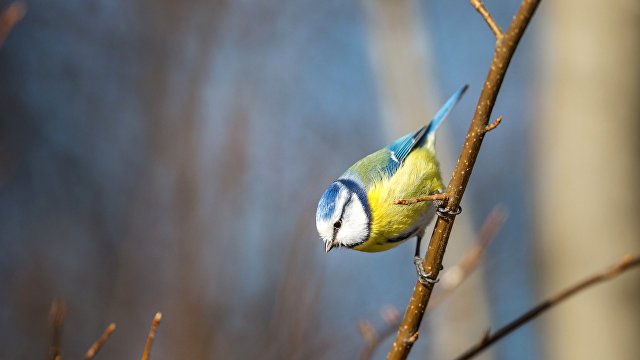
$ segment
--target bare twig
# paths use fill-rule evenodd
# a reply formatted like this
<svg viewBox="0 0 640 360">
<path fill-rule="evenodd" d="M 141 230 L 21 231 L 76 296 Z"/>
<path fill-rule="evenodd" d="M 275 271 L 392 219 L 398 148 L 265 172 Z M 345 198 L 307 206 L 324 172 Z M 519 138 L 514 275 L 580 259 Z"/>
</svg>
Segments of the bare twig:
<svg viewBox="0 0 640 360">
<path fill-rule="evenodd" d="M 434 194 L 423 197 L 412 199 L 402 199 L 396 200 L 395 199 L 394 204 L 401 205 L 407 205 L 428 201 L 446 201 L 448 196 L 444 193 L 437 193 L 439 194 Z"/>
<path fill-rule="evenodd" d="M 436 297 L 430 302 L 427 312 L 428 314 L 441 304 L 475 271 L 481 262 L 487 248 L 502 226 L 507 216 L 507 212 L 503 206 L 496 206 L 486 218 L 474 242 L 475 244 L 463 257 L 456 265 L 446 270 L 441 278 L 442 288 L 444 291 L 438 293 Z M 377 347 L 395 332 L 401 320 L 395 308 L 388 308 L 382 313 L 386 323 L 386 327 L 378 333 L 369 322 L 359 322 L 359 328 L 360 332 L 365 342 L 365 346 L 362 351 L 360 357 L 361 360 L 371 359 Z"/>
<path fill-rule="evenodd" d="M 358 330 L 364 341 L 367 347 L 374 347 L 379 337 L 376 330 L 370 322 L 366 320 L 362 320 L 358 322 Z"/>
<path fill-rule="evenodd" d="M 494 129 L 498 126 L 499 126 L 502 121 L 503 117 L 501 114 L 495 121 L 489 124 L 485 127 L 485 133 L 486 133 Z"/>
<path fill-rule="evenodd" d="M 481 15 L 488 25 L 493 32 L 496 38 L 496 40 L 500 40 L 504 35 L 500 27 L 497 23 L 493 18 L 481 0 L 470 0 L 471 5 L 475 8 L 477 12 Z"/>
<path fill-rule="evenodd" d="M 514 17 L 506 33 L 497 42 L 492 62 L 484 85 L 462 150 L 452 177 L 445 192 L 448 196 L 447 206 L 452 209 L 458 209 L 470 177 L 482 143 L 491 113 L 511 59 L 523 34 L 541 0 L 524 0 Z M 412 347 L 412 342 L 406 340 L 413 339 L 418 330 L 428 304 L 433 288 L 433 284 L 424 285 L 417 282 L 403 319 L 392 347 L 386 359 L 406 359 Z M 424 270 L 436 279 L 440 271 L 447 244 L 456 215 L 438 217 L 423 264 Z"/>
<path fill-rule="evenodd" d="M 51 325 L 52 330 L 51 345 L 49 351 L 49 359 L 54 360 L 61 360 L 62 358 L 61 347 L 62 333 L 64 321 L 66 314 L 66 306 L 62 301 L 58 299 L 54 299 L 52 303 L 49 315 L 49 321 Z"/>
<path fill-rule="evenodd" d="M 487 332 L 480 342 L 472 347 L 460 356 L 455 360 L 464 360 L 469 359 L 477 355 L 499 340 L 561 302 L 583 290 L 600 283 L 614 278 L 626 271 L 635 268 L 640 267 L 640 256 L 625 256 L 620 262 L 606 270 L 593 275 L 568 288 L 540 303 L 508 324 L 493 333 Z"/>
<path fill-rule="evenodd" d="M 162 318 L 162 314 L 159 312 L 157 312 L 154 317 L 149 331 L 147 340 L 145 346 L 144 351 L 142 355 L 141 360 L 148 360 L 149 358 L 151 348 L 155 335 L 155 333 L 160 322 Z"/>
<path fill-rule="evenodd" d="M 100 337 L 88 350 L 85 355 L 84 359 L 89 360 L 93 359 L 103 345 L 108 339 L 112 333 L 116 330 L 116 324 L 114 323 L 109 324 Z"/>
<path fill-rule="evenodd" d="M 0 13 L 0 47 L 3 45 L 6 38 L 11 30 L 24 16 L 27 8 L 25 3 L 22 1 L 17 1 L 12 3 Z"/>
</svg>

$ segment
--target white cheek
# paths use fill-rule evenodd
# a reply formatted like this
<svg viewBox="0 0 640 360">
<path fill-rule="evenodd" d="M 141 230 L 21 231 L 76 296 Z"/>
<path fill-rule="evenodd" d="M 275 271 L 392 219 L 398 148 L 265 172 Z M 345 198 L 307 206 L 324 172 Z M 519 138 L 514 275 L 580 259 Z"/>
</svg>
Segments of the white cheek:
<svg viewBox="0 0 640 360">
<path fill-rule="evenodd" d="M 345 220 L 337 235 L 337 240 L 340 244 L 347 245 L 351 245 L 359 243 L 366 240 L 368 229 L 368 218 L 357 196 L 354 193 L 350 202 L 345 210 L 343 218 Z"/>
<path fill-rule="evenodd" d="M 322 221 L 316 223 L 317 229 L 319 234 L 324 241 L 329 241 L 332 239 L 333 235 L 333 221 Z"/>
</svg>

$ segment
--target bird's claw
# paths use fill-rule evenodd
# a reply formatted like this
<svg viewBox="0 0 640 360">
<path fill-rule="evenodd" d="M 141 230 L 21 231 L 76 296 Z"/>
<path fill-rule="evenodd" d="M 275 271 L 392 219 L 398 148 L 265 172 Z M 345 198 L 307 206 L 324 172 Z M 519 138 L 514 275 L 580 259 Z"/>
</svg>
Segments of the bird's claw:
<svg viewBox="0 0 640 360">
<path fill-rule="evenodd" d="M 416 268 L 418 279 L 420 283 L 426 286 L 435 284 L 440 280 L 431 278 L 431 272 L 427 273 L 424 269 L 423 264 L 423 259 L 418 256 L 415 256 L 413 261 Z"/>
</svg>

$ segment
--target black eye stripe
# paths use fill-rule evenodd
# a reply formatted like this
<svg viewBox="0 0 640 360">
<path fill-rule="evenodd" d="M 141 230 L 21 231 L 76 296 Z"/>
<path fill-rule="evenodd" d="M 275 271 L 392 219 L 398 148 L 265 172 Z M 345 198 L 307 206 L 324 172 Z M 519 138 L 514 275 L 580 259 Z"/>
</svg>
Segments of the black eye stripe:
<svg viewBox="0 0 640 360">
<path fill-rule="evenodd" d="M 341 213 L 338 221 L 341 223 L 342 223 L 342 220 L 347 207 L 350 203 L 352 201 L 353 195 L 350 193 L 348 198 L 341 210 Z"/>
</svg>

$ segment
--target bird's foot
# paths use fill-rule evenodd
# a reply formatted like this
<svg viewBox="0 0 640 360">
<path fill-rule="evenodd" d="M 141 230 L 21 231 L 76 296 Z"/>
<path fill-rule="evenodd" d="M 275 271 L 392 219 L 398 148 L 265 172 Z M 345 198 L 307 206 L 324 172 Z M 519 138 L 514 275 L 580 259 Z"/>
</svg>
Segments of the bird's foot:
<svg viewBox="0 0 640 360">
<path fill-rule="evenodd" d="M 427 273 L 424 269 L 423 264 L 423 259 L 418 256 L 415 256 L 413 261 L 417 272 L 418 279 L 420 283 L 426 286 L 430 284 L 432 285 L 438 282 L 440 280 L 431 278 L 431 272 Z"/>
</svg>

